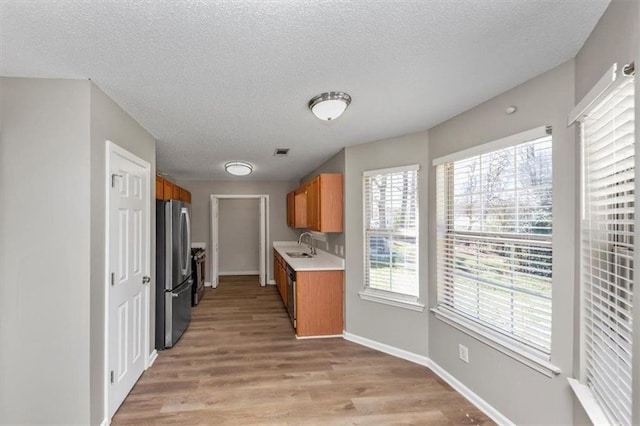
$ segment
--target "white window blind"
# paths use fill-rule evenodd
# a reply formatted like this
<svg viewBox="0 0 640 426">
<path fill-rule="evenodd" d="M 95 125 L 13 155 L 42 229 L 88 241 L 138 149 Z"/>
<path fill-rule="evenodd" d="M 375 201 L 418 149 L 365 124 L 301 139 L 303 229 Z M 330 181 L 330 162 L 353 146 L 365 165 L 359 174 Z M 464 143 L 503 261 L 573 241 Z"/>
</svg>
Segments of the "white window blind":
<svg viewBox="0 0 640 426">
<path fill-rule="evenodd" d="M 633 78 L 625 78 L 622 83 L 589 110 L 581 122 L 583 149 L 583 177 L 582 264 L 582 281 L 584 316 L 584 339 L 583 367 L 586 383 L 613 424 L 631 425 L 632 389 L 631 355 L 632 351 L 632 297 L 633 285 L 635 161 L 634 154 L 635 137 L 634 132 L 634 99 Z"/>
<path fill-rule="evenodd" d="M 488 329 L 498 336 L 540 358 L 549 359 L 551 342 L 552 224 L 552 137 L 548 135 L 531 141 L 521 140 L 519 144 L 457 161 L 447 162 L 437 167 L 437 192 L 438 244 L 437 255 L 438 309 L 451 311 Z"/>
<path fill-rule="evenodd" d="M 411 296 L 418 298 L 418 165 L 365 172 L 363 185 L 364 209 L 365 285 L 365 289 L 373 289 Z"/>
</svg>

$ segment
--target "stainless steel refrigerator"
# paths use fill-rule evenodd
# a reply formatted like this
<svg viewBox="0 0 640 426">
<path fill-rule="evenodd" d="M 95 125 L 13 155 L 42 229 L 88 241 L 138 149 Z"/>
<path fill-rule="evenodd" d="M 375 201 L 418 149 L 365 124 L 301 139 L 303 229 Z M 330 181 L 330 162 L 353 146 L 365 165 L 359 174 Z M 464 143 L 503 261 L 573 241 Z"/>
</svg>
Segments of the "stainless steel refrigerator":
<svg viewBox="0 0 640 426">
<path fill-rule="evenodd" d="M 191 265 L 190 205 L 177 200 L 157 200 L 156 211 L 157 219 L 156 226 L 157 230 L 156 243 L 157 247 L 156 282 L 156 349 L 160 350 L 170 348 L 176 343 L 186 329 L 191 319 L 192 272 Z"/>
</svg>

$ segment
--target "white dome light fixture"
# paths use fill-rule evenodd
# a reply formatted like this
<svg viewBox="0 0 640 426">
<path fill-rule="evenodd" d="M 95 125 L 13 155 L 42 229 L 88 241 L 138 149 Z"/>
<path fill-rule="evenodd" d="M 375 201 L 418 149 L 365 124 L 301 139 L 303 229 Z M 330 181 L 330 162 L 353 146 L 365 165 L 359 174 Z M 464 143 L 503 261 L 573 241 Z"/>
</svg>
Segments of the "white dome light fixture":
<svg viewBox="0 0 640 426">
<path fill-rule="evenodd" d="M 309 102 L 308 106 L 315 116 L 320 119 L 326 121 L 331 121 L 341 116 L 351 102 L 351 96 L 344 92 L 326 92 L 312 98 Z"/>
<path fill-rule="evenodd" d="M 232 175 L 239 176 L 244 176 L 248 175 L 252 173 L 253 167 L 250 163 L 239 161 L 234 161 L 230 162 L 227 162 L 224 167 L 226 172 Z"/>
</svg>

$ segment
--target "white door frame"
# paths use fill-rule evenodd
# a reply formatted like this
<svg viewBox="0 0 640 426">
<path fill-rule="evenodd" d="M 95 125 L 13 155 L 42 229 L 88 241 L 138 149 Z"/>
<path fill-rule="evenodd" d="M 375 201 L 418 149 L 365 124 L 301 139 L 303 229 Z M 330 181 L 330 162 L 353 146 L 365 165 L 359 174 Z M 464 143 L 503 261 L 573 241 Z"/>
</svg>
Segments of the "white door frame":
<svg viewBox="0 0 640 426">
<path fill-rule="evenodd" d="M 105 253 L 104 308 L 105 312 L 104 345 L 104 418 L 107 424 L 111 424 L 110 411 L 110 358 L 109 354 L 110 334 L 110 284 L 111 263 L 110 254 L 110 237 L 111 225 L 110 220 L 111 198 L 111 154 L 115 153 L 139 165 L 145 170 L 146 186 L 145 202 L 148 206 L 147 233 L 148 256 L 145 267 L 147 271 L 146 275 L 152 277 L 152 281 L 144 287 L 144 302 L 147 314 L 144 327 L 145 334 L 144 341 L 145 371 L 157 357 L 157 353 L 154 348 L 153 354 L 150 353 L 151 313 L 150 306 L 150 287 L 155 284 L 155 274 L 151 270 L 151 257 L 152 253 L 151 238 L 151 164 L 107 139 L 106 144 L 105 195 Z"/>
<path fill-rule="evenodd" d="M 260 273 L 259 278 L 261 286 L 266 286 L 268 281 L 269 253 L 267 249 L 267 245 L 270 240 L 269 217 L 269 195 L 265 194 L 212 194 L 210 197 L 211 220 L 210 233 L 210 245 L 211 249 L 210 274 L 212 287 L 216 288 L 218 284 L 218 274 L 219 270 L 218 265 L 219 260 L 218 237 L 218 203 L 219 199 L 260 199 L 260 217 L 259 221 L 260 235 Z"/>
</svg>

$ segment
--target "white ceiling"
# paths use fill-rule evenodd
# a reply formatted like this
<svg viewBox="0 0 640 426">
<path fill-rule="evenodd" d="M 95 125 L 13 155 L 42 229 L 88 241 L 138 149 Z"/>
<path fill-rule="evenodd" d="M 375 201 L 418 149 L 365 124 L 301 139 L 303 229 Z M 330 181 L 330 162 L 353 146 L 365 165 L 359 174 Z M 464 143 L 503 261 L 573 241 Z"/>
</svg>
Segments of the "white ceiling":
<svg viewBox="0 0 640 426">
<path fill-rule="evenodd" d="M 142 1 L 0 0 L 0 75 L 13 76 L 91 79 L 157 139 L 158 169 L 178 178 L 229 180 L 221 165 L 230 160 L 245 160 L 255 164 L 255 173 L 243 179 L 284 180 L 300 178 L 345 146 L 425 130 L 543 72 L 575 56 L 607 6 L 610 0 L 412 0 L 296 1 L 292 0 Z M 354 101 L 342 117 L 332 122 L 321 122 L 306 108 L 309 99 L 323 91 L 347 91 Z M 273 158 L 275 147 L 292 148 L 288 158 Z"/>
</svg>

